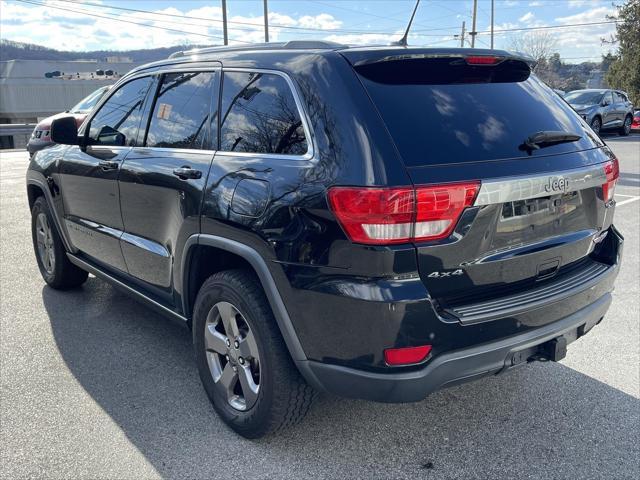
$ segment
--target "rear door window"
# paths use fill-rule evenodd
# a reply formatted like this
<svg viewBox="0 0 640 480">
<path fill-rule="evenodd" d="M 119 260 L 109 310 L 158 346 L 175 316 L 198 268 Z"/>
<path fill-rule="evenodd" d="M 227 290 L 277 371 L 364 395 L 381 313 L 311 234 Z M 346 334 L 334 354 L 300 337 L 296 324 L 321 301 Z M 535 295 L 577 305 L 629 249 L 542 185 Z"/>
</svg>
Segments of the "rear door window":
<svg viewBox="0 0 640 480">
<path fill-rule="evenodd" d="M 604 97 L 605 104 L 606 103 L 610 105 L 614 103 L 615 101 L 614 97 L 612 93 L 613 92 L 607 92 Z"/>
<path fill-rule="evenodd" d="M 381 115 L 407 166 L 415 166 L 473 162 L 554 154 L 593 148 L 597 145 L 584 130 L 580 119 L 573 109 L 549 88 L 529 73 L 528 67 L 522 62 L 506 62 L 497 66 L 468 66 L 459 60 L 439 59 L 388 61 L 355 67 L 362 82 Z M 576 142 L 559 144 L 531 152 L 524 147 L 524 141 L 538 131 L 562 131 L 580 134 L 583 138 Z"/>
<path fill-rule="evenodd" d="M 305 155 L 309 149 L 301 116 L 290 87 L 285 78 L 277 74 L 258 72 L 240 72 L 228 71 L 224 73 L 221 106 L 220 151 L 288 155 Z"/>
<path fill-rule="evenodd" d="M 145 145 L 151 147 L 194 149 L 203 149 L 207 144 L 207 137 L 209 130 L 211 111 L 211 106 L 214 90 L 215 72 L 182 72 L 163 75 L 158 90 L 149 123 Z"/>
</svg>

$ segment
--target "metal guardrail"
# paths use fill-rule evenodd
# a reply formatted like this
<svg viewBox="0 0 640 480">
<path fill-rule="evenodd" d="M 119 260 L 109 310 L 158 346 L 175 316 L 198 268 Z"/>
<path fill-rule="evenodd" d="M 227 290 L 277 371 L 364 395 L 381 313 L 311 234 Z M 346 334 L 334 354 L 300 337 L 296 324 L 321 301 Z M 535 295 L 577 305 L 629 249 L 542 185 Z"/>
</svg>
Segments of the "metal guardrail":
<svg viewBox="0 0 640 480">
<path fill-rule="evenodd" d="M 37 124 L 33 123 L 27 124 L 0 124 L 0 136 L 26 135 L 30 135 L 33 131 Z"/>
</svg>

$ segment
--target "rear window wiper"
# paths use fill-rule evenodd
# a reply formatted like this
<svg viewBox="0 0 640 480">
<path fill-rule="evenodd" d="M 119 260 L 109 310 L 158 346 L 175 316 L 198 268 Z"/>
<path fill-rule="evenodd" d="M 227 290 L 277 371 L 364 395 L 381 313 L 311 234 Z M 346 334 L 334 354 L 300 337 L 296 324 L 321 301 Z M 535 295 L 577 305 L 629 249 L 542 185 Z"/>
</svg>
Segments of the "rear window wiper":
<svg viewBox="0 0 640 480">
<path fill-rule="evenodd" d="M 535 150 L 562 143 L 574 142 L 580 140 L 582 136 L 574 133 L 562 131 L 540 131 L 529 136 L 519 147 L 520 150 L 524 150 L 530 153 Z"/>
</svg>

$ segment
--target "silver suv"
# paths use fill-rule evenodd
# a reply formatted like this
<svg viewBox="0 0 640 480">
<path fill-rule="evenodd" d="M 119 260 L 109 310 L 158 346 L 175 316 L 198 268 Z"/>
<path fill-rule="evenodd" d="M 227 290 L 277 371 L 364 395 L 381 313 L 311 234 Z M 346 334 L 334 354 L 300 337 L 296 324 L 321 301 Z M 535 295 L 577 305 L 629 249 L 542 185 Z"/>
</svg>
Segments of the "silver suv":
<svg viewBox="0 0 640 480">
<path fill-rule="evenodd" d="M 630 134 L 633 117 L 633 106 L 625 92 L 615 90 L 601 89 L 572 90 L 563 97 L 582 117 L 592 128 L 597 133 L 606 130 L 617 130 L 619 134 L 625 136 Z"/>
</svg>

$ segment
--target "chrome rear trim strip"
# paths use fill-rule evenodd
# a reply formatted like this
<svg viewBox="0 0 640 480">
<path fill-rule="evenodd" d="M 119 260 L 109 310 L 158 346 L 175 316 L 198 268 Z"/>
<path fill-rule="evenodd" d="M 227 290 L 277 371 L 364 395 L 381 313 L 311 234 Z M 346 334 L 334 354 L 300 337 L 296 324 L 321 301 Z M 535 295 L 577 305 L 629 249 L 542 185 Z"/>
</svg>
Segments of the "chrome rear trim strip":
<svg viewBox="0 0 640 480">
<path fill-rule="evenodd" d="M 478 206 L 503 203 L 550 196 L 600 186 L 606 183 L 606 175 L 602 165 L 597 165 L 584 168 L 571 170 L 536 176 L 523 176 L 484 180 L 474 206 Z"/>
</svg>

